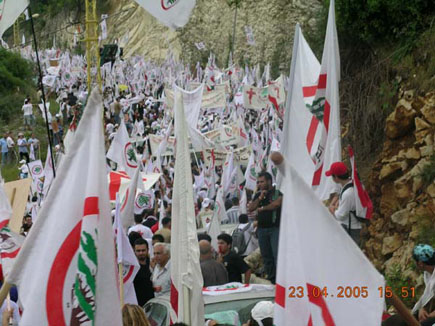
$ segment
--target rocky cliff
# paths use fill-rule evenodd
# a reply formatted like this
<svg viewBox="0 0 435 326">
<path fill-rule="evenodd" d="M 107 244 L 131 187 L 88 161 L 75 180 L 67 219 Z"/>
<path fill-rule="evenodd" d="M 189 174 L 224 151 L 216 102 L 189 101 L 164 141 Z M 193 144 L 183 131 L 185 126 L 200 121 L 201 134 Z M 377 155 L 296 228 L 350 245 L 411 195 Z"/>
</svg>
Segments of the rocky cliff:
<svg viewBox="0 0 435 326">
<path fill-rule="evenodd" d="M 400 266 L 400 271 L 405 279 L 415 280 L 419 274 L 412 267 L 412 249 L 416 243 L 425 242 L 435 245 L 435 156 L 434 152 L 435 130 L 435 92 L 428 93 L 424 96 L 415 96 L 413 91 L 405 91 L 394 110 L 387 119 L 385 130 L 386 137 L 381 154 L 373 167 L 369 182 L 369 191 L 378 210 L 368 228 L 369 239 L 366 243 L 365 249 L 368 256 L 376 267 L 387 274 L 391 273 Z"/>
<path fill-rule="evenodd" d="M 193 64 L 208 57 L 209 51 L 213 51 L 220 66 L 226 66 L 233 32 L 234 9 L 230 8 L 225 0 L 216 0 L 210 1 L 198 0 L 188 24 L 182 29 L 175 30 L 165 27 L 132 0 L 102 0 L 98 2 L 99 14 L 108 14 L 107 25 L 109 38 L 102 43 L 112 43 L 117 39 L 124 48 L 124 55 L 128 57 L 134 55 L 144 55 L 147 59 L 157 61 L 165 59 L 169 48 L 176 57 Z M 274 63 L 277 69 L 282 61 L 289 67 L 292 48 L 292 42 L 295 23 L 300 23 L 306 35 L 314 32 L 316 27 L 316 20 L 322 7 L 322 2 L 318 0 L 308 0 L 304 1 L 296 0 L 242 0 L 237 12 L 234 61 L 239 63 L 262 64 L 269 62 Z M 66 22 L 71 21 L 76 13 L 61 13 L 45 25 L 42 35 L 65 26 Z M 73 39 L 74 27 L 56 33 L 56 42 L 64 47 L 71 46 Z M 251 27 L 255 45 L 248 45 L 246 36 L 245 27 Z M 198 50 L 194 44 L 202 41 L 206 47 L 202 50 Z M 40 40 L 51 46 L 51 37 Z M 84 25 L 80 24 L 80 30 L 84 31 Z M 84 16 L 79 19 L 84 22 Z"/>
</svg>

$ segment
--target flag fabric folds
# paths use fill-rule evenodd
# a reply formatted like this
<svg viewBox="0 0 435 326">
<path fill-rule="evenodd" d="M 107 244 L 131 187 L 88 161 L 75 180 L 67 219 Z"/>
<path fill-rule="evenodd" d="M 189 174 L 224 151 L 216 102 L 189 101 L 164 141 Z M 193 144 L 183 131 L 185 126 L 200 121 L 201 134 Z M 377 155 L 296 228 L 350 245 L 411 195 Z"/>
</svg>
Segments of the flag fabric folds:
<svg viewBox="0 0 435 326">
<path fill-rule="evenodd" d="M 340 123 L 339 92 L 338 85 L 340 78 L 340 61 L 338 47 L 338 41 L 335 20 L 335 11 L 334 0 L 330 2 L 327 27 L 320 72 L 317 88 L 313 102 L 309 107 L 310 112 L 315 116 L 319 124 L 316 133 L 320 133 L 320 138 L 313 158 L 315 163 L 315 170 L 312 181 L 312 185 L 316 193 L 321 200 L 327 200 L 332 192 L 338 192 L 337 185 L 333 180 L 325 175 L 325 172 L 333 162 L 341 161 L 341 136 Z"/>
<path fill-rule="evenodd" d="M 352 178 L 355 190 L 354 192 L 355 196 L 356 208 L 356 216 L 361 217 L 368 219 L 372 219 L 373 209 L 373 205 L 369 196 L 367 192 L 361 182 L 359 178 L 355 162 L 353 149 L 349 146 L 348 148 L 349 156 L 352 168 Z"/>
<path fill-rule="evenodd" d="M 384 299 L 380 297 L 378 288 L 384 286 L 384 279 L 349 236 L 344 229 L 334 218 L 312 190 L 290 165 L 284 165 L 287 167 L 281 188 L 284 196 L 281 219 L 279 244 L 274 322 L 278 325 L 287 325 L 290 319 L 292 326 L 317 326 L 350 325 L 357 326 L 380 325 Z"/>
<path fill-rule="evenodd" d="M 194 208 L 194 200 L 192 182 L 191 165 L 187 129 L 187 125 L 184 113 L 184 107 L 181 93 L 176 91 L 175 100 L 175 122 L 176 152 L 175 171 L 172 204 L 171 271 L 171 295 L 170 300 L 173 308 L 177 314 L 177 319 L 191 325 L 200 325 L 204 324 L 204 306 L 202 296 L 203 281 L 199 261 L 199 248 L 196 230 L 196 224 Z M 186 291 L 189 291 L 186 297 Z"/>
<path fill-rule="evenodd" d="M 21 301 L 24 308 L 20 325 L 79 325 L 88 323 L 96 326 L 109 325 L 122 325 L 113 234 L 112 229 L 104 149 L 104 135 L 102 121 L 102 100 L 98 90 L 93 90 L 70 149 L 58 171 L 58 177 L 53 181 L 52 188 L 28 236 L 6 281 L 18 286 Z"/>
<path fill-rule="evenodd" d="M 303 36 L 300 26 L 297 24 L 295 28 L 295 32 L 290 77 L 289 94 L 287 97 L 286 108 L 284 116 L 283 134 L 280 151 L 286 160 L 287 164 L 291 164 L 306 182 L 307 184 L 311 185 L 313 175 L 315 166 L 313 160 L 310 155 L 311 147 L 313 146 L 314 136 L 310 143 L 306 141 L 310 130 L 317 127 L 311 125 L 311 120 L 318 121 L 305 105 L 311 105 L 315 94 L 317 81 L 320 71 L 320 64 Z M 278 173 L 277 183 L 280 188 L 282 176 Z"/>
<path fill-rule="evenodd" d="M 183 27 L 188 21 L 192 11 L 196 3 L 196 0 L 165 0 L 157 1 L 139 0 L 135 0 L 136 2 L 153 16 L 160 22 L 165 25 L 172 28 L 176 28 Z"/>
<path fill-rule="evenodd" d="M 27 0 L 3 0 L 0 4 L 0 38 L 2 38 L 3 34 L 9 27 L 13 25 L 15 21 L 28 6 L 30 2 Z"/>
</svg>

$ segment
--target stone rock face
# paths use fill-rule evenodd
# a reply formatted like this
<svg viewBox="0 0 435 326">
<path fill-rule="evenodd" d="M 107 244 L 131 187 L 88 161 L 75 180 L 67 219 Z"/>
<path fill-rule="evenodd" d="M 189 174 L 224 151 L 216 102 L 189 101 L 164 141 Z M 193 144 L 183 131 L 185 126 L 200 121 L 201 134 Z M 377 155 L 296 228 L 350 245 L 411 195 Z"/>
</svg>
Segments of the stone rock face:
<svg viewBox="0 0 435 326">
<path fill-rule="evenodd" d="M 98 6 L 99 14 L 108 14 L 107 24 L 108 38 L 102 44 L 114 43 L 115 39 L 124 49 L 124 57 L 142 55 L 148 60 L 161 62 L 166 59 L 169 49 L 175 58 L 194 65 L 198 61 L 206 60 L 210 51 L 214 52 L 219 67 L 226 68 L 233 33 L 234 9 L 230 8 L 225 0 L 204 1 L 198 0 L 188 23 L 181 29 L 173 30 L 160 23 L 133 0 L 104 0 Z M 268 62 L 273 63 L 277 66 L 282 62 L 286 62 L 286 72 L 288 72 L 293 43 L 294 25 L 299 22 L 306 37 L 315 30 L 316 18 L 322 7 L 322 2 L 317 0 L 243 0 L 237 11 L 237 19 L 235 31 L 235 50 L 233 56 L 233 62 L 254 65 L 258 63 L 263 65 Z M 51 20 L 42 33 L 47 34 L 65 25 L 65 21 L 78 20 L 63 13 Z M 72 43 L 74 30 L 72 29 L 64 33 L 57 33 L 57 43 L 65 46 Z M 246 25 L 252 29 L 255 45 L 248 45 L 245 29 Z M 194 44 L 202 41 L 206 48 L 199 51 Z M 43 46 L 51 46 L 51 38 Z M 79 27 L 84 31 L 84 24 Z"/>
<path fill-rule="evenodd" d="M 412 92 L 404 92 L 404 96 L 397 105 L 395 110 L 388 118 L 386 122 L 386 137 L 383 150 L 373 168 L 368 187 L 371 197 L 374 202 L 375 214 L 367 230 L 369 239 L 365 244 L 364 250 L 371 261 L 382 271 L 387 274 L 399 265 L 403 276 L 410 278 L 411 284 L 416 284 L 418 273 L 411 269 L 412 255 L 412 249 L 416 243 L 435 239 L 435 180 L 430 180 L 431 171 L 435 170 L 434 142 L 435 136 L 435 121 L 434 117 L 435 107 L 435 92 L 428 93 L 425 97 L 417 96 Z"/>
</svg>

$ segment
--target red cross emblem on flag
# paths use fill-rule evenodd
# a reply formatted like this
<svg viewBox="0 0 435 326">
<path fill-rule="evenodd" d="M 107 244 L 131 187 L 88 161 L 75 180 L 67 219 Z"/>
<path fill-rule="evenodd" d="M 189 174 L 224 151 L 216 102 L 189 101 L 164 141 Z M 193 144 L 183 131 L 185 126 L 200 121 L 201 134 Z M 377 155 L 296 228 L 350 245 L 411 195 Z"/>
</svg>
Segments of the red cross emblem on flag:
<svg viewBox="0 0 435 326">
<path fill-rule="evenodd" d="M 252 99 L 253 95 L 257 95 L 256 94 L 251 87 L 250 90 L 246 92 L 248 94 L 249 98 L 250 105 L 251 103 L 252 105 Z"/>
</svg>

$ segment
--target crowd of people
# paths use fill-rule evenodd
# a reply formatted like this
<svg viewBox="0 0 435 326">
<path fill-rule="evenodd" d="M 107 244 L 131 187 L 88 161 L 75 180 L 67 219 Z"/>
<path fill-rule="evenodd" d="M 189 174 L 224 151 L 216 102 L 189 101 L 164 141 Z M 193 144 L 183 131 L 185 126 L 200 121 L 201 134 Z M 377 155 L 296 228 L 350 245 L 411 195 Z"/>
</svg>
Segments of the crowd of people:
<svg viewBox="0 0 435 326">
<path fill-rule="evenodd" d="M 227 96 L 228 109 L 218 111 L 211 109 L 204 110 L 198 120 L 198 130 L 205 134 L 229 124 L 237 127 L 236 141 L 228 144 L 220 144 L 216 150 L 224 150 L 225 156 L 218 161 L 213 150 L 209 159 L 206 151 L 191 154 L 195 210 L 202 275 L 205 287 L 225 284 L 229 282 L 275 284 L 276 277 L 282 201 L 284 195 L 276 188 L 277 171 L 268 154 L 277 149 L 271 145 L 280 141 L 282 136 L 282 117 L 278 111 L 270 107 L 265 110 L 246 110 L 235 100 L 242 78 L 256 79 L 257 85 L 262 84 L 262 80 L 255 71 L 245 75 L 243 71 L 232 71 L 232 74 L 221 74 L 222 82 L 226 78 L 231 86 Z M 132 61 L 119 61 L 112 64 L 116 76 L 104 75 L 104 115 L 106 143 L 108 150 L 114 138 L 125 127 L 134 148 L 133 159 L 139 162 L 145 173 L 160 172 L 161 176 L 151 188 L 153 202 L 145 209 L 134 212 L 134 222 L 126 231 L 140 267 L 134 281 L 134 286 L 137 304 L 142 307 L 151 299 L 169 294 L 171 287 L 171 259 L 170 255 L 172 199 L 175 156 L 167 153 L 172 134 L 173 116 L 168 101 L 170 87 L 163 77 L 169 75 L 182 77 L 179 82 L 189 84 L 190 75 L 184 72 L 186 67 L 168 64 L 160 69 L 137 58 Z M 62 69 L 57 78 L 58 82 L 50 87 L 59 105 L 59 111 L 53 120 L 51 113 L 47 115 L 42 111 L 43 118 L 48 120 L 53 143 L 60 155 L 66 148 L 67 125 L 72 133 L 80 120 L 83 106 L 86 101 L 87 91 L 79 73 L 74 83 L 64 81 Z M 352 214 L 355 210 L 353 183 L 346 165 L 342 162 L 334 162 L 326 172 L 326 176 L 331 177 L 341 190 L 330 198 L 329 210 L 357 244 L 361 243 L 360 234 L 361 222 Z M 17 141 L 9 131 L 0 140 L 2 165 L 10 163 L 18 148 L 21 175 L 23 179 L 30 175 L 26 163 L 35 160 L 40 144 L 33 133 L 26 139 L 24 133 L 19 131 Z M 426 290 L 422 300 L 417 303 L 415 311 L 424 326 L 435 317 L 435 306 L 428 304 L 434 300 L 435 289 L 434 276 L 434 252 L 429 245 L 425 250 L 414 249 L 417 265 L 423 269 L 425 274 Z M 273 305 L 267 302 L 259 302 L 253 309 L 247 325 L 272 325 Z M 134 305 L 126 305 L 123 309 L 124 325 L 149 325 L 143 310 Z M 33 215 L 29 212 L 41 203 L 40 193 L 29 195 L 29 209 L 23 223 L 22 234 L 26 235 L 31 228 Z M 35 117 L 30 97 L 23 104 L 24 126 L 30 132 L 35 125 Z M 213 90 L 216 86 L 213 62 L 209 62 L 203 77 L 209 89 Z M 249 143 L 253 146 L 247 157 L 252 157 L 254 162 L 251 166 L 246 157 L 233 158 L 234 153 Z M 146 74 L 146 83 L 143 88 L 137 87 L 139 83 L 128 83 L 129 79 L 136 80 L 139 74 Z M 108 170 L 122 171 L 125 167 L 108 158 Z M 213 220 L 217 220 L 220 229 L 227 231 L 214 234 L 210 231 Z M 248 173 L 254 176 L 254 185 L 248 185 Z M 151 145 L 152 137 L 160 137 L 157 146 Z M 72 61 L 67 54 L 59 62 Z M 216 321 L 209 320 L 207 326 L 219 325 Z M 201 68 L 196 72 L 201 76 Z"/>
</svg>

